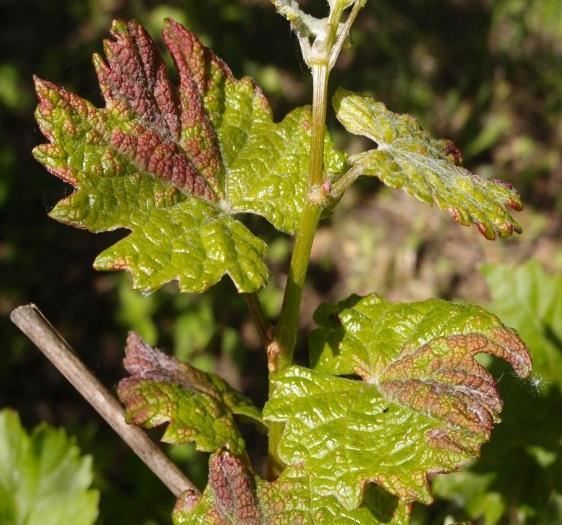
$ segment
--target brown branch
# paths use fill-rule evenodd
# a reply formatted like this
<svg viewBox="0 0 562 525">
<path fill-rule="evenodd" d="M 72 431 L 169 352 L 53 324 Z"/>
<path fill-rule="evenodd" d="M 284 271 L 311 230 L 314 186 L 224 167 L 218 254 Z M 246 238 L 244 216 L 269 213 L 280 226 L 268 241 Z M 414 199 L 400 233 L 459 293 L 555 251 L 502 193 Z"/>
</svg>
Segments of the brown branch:
<svg viewBox="0 0 562 525">
<path fill-rule="evenodd" d="M 245 299 L 251 316 L 254 322 L 255 327 L 262 346 L 267 350 L 272 341 L 269 328 L 260 302 L 256 293 L 244 293 L 243 295 Z"/>
<path fill-rule="evenodd" d="M 176 497 L 187 490 L 199 495 L 199 490 L 140 428 L 127 424 L 125 420 L 123 407 L 95 377 L 75 355 L 71 348 L 34 304 L 17 307 L 10 315 L 12 321 L 45 355 L 62 374 L 79 392 Z"/>
</svg>

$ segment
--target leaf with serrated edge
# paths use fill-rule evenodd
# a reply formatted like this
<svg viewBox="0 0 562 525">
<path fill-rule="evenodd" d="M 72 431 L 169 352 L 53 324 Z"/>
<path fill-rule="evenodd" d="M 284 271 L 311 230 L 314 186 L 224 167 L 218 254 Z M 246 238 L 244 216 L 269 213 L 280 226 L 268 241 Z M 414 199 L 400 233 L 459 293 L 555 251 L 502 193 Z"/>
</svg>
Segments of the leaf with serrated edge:
<svg viewBox="0 0 562 525">
<path fill-rule="evenodd" d="M 144 343 L 137 334 L 131 332 L 128 337 L 124 365 L 131 376 L 122 380 L 118 386 L 118 394 L 126 409 L 127 422 L 149 428 L 169 423 L 162 440 L 169 443 L 179 444 L 195 442 L 198 450 L 211 452 L 225 446 L 237 454 L 244 450 L 244 441 L 235 424 L 233 415 L 237 414 L 261 422 L 261 412 L 245 397 L 230 387 L 218 376 L 204 372 L 179 361 Z"/>
<path fill-rule="evenodd" d="M 394 113 L 388 110 L 383 103 L 367 96 L 362 96 L 340 88 L 334 96 L 334 106 L 339 120 L 349 132 L 367 137 L 377 143 L 377 148 L 354 156 L 350 160 L 360 174 L 379 177 L 385 184 L 393 188 L 402 188 L 420 200 L 429 204 L 436 203 L 440 209 L 447 210 L 455 221 L 463 225 L 475 224 L 478 229 L 487 239 L 494 240 L 496 236 L 507 237 L 515 233 L 521 233 L 521 228 L 510 212 L 510 208 L 519 211 L 523 208 L 518 194 L 510 185 L 499 180 L 488 180 L 473 174 L 461 166 L 462 160 L 460 152 L 453 142 L 446 140 L 436 140 L 423 130 L 412 116 Z"/>
<path fill-rule="evenodd" d="M 478 454 L 481 444 L 488 440 L 494 422 L 499 420 L 501 404 L 493 377 L 473 359 L 477 353 L 487 353 L 506 359 L 521 377 L 529 375 L 531 364 L 526 348 L 515 332 L 503 326 L 495 316 L 476 306 L 453 304 L 440 300 L 400 304 L 387 303 L 375 295 L 360 299 L 356 297 L 327 312 L 326 326 L 318 330 L 313 338 L 315 370 L 292 366 L 273 379 L 273 395 L 264 410 L 265 420 L 285 422 L 285 428 L 278 451 L 280 458 L 289 465 L 300 464 L 309 472 L 315 489 L 321 493 L 335 495 L 346 508 L 353 509 L 360 505 L 364 484 L 372 480 L 405 501 L 431 502 L 427 474 L 454 470 Z M 334 375 L 360 375 L 360 381 Z"/>
<path fill-rule="evenodd" d="M 95 54 L 94 63 L 106 105 L 103 109 L 47 81 L 35 79 L 39 103 L 36 114 L 41 131 L 50 142 L 34 149 L 34 155 L 49 171 L 75 187 L 77 191 L 57 204 L 50 215 L 60 221 L 95 232 L 126 228 L 133 232 L 97 257 L 95 267 L 104 270 L 126 269 L 133 273 L 133 287 L 149 292 L 174 279 L 182 292 L 202 292 L 228 274 L 240 292 L 253 292 L 265 283 L 268 273 L 263 258 L 266 245 L 233 216 L 249 212 L 262 215 L 281 231 L 295 233 L 307 193 L 307 166 L 311 133 L 310 107 L 296 109 L 279 123 L 273 123 L 271 107 L 260 89 L 251 78 L 236 79 L 226 64 L 179 23 L 167 20 L 162 34 L 179 72 L 179 87 L 169 82 L 165 65 L 152 39 L 136 21 L 114 21 L 111 40 L 104 42 L 105 59 Z M 336 152 L 326 138 L 325 170 L 338 173 L 344 168 L 345 156 Z"/>
<path fill-rule="evenodd" d="M 54 428 L 42 423 L 29 435 L 21 425 L 18 414 L 8 409 L 0 411 L 0 522 L 4 525 L 58 525 L 62 524 L 83 525 L 94 525 L 98 514 L 98 491 L 90 489 L 93 477 L 91 457 L 81 455 L 73 439 L 69 438 L 63 430 Z"/>
<path fill-rule="evenodd" d="M 310 482 L 304 470 L 299 467 L 288 467 L 274 483 L 267 482 L 251 472 L 241 459 L 226 451 L 220 451 L 210 457 L 209 482 L 204 494 L 200 497 L 189 491 L 180 496 L 176 505 L 173 516 L 175 525 L 325 525 L 331 523 L 342 525 L 376 525 L 380 524 L 401 525 L 408 523 L 409 506 L 402 503 L 378 487 L 371 486 L 367 493 L 364 504 L 361 508 L 349 511 L 341 506 L 333 496 L 322 496 L 310 490 Z"/>
</svg>

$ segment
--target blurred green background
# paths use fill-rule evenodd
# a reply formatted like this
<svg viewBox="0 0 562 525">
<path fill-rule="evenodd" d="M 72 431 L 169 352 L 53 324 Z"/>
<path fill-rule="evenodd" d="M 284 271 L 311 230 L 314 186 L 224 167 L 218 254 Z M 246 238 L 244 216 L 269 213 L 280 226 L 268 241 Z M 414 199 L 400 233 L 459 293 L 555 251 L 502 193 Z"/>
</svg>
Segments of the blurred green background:
<svg viewBox="0 0 562 525">
<path fill-rule="evenodd" d="M 487 177 L 500 177 L 514 184 L 522 193 L 527 208 L 519 217 L 525 233 L 517 239 L 492 243 L 481 238 L 476 231 L 453 225 L 448 216 L 370 181 L 361 181 L 319 231 L 313 251 L 310 281 L 303 303 L 303 334 L 311 327 L 312 312 L 320 302 L 341 299 L 345 294 L 377 291 L 394 300 L 415 300 L 435 296 L 491 304 L 504 320 L 527 334 L 537 367 L 537 379 L 531 384 L 517 382 L 507 370 L 501 371 L 500 389 L 506 397 L 505 420 L 468 473 L 438 478 L 435 487 L 440 497 L 433 508 L 416 508 L 415 518 L 418 523 L 447 523 L 474 518 L 479 523 L 562 523 L 562 356 L 562 164 L 562 4 L 557 0 L 369 0 L 352 34 L 353 47 L 345 50 L 332 77 L 332 85 L 374 94 L 395 111 L 413 113 L 433 134 L 453 139 L 462 149 L 467 167 Z M 11 324 L 7 315 L 17 305 L 32 301 L 38 304 L 96 374 L 111 388 L 122 375 L 122 350 L 127 330 L 136 330 L 147 340 L 204 369 L 213 370 L 261 404 L 266 396 L 265 359 L 247 316 L 244 303 L 227 281 L 202 296 L 177 295 L 172 285 L 146 298 L 131 290 L 128 275 L 95 273 L 90 267 L 95 255 L 124 233 L 95 235 L 69 228 L 49 219 L 46 213 L 70 188 L 46 173 L 30 156 L 31 148 L 43 141 L 33 117 L 35 102 L 31 79 L 35 73 L 101 104 L 90 56 L 100 49 L 113 17 L 138 18 L 157 39 L 166 15 L 188 26 L 229 63 L 236 75 L 253 75 L 268 94 L 278 119 L 292 107 L 310 102 L 311 89 L 308 72 L 285 20 L 275 14 L 268 0 L 0 0 L 0 407 L 16 408 L 27 429 L 42 421 L 65 427 L 94 462 L 94 487 L 101 491 L 99 524 L 168 524 L 173 498 Z M 270 286 L 260 293 L 268 316 L 276 316 L 291 243 L 261 221 L 249 224 L 271 243 L 268 257 L 274 273 Z M 187 447 L 175 447 L 169 451 L 200 485 L 205 483 L 206 460 Z M 338 145 L 357 152 L 365 146 L 360 140 L 347 138 L 331 117 L 330 125 Z M 249 435 L 258 466 L 265 445 L 261 436 Z M 313 13 L 323 13 L 324 0 L 300 2 Z"/>
</svg>

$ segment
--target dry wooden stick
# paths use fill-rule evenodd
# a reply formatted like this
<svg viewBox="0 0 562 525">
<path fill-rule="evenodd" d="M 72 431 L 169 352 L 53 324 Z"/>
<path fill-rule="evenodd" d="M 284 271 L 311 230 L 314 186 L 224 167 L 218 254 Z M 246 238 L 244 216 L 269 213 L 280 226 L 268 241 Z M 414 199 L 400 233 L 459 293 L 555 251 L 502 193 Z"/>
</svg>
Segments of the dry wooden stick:
<svg viewBox="0 0 562 525">
<path fill-rule="evenodd" d="M 69 345 L 55 329 L 35 305 L 31 304 L 16 308 L 10 315 L 12 321 L 45 355 L 62 374 L 80 393 L 166 486 L 176 496 L 187 490 L 199 495 L 198 489 L 141 429 L 126 423 L 122 406 L 76 356 Z"/>
</svg>

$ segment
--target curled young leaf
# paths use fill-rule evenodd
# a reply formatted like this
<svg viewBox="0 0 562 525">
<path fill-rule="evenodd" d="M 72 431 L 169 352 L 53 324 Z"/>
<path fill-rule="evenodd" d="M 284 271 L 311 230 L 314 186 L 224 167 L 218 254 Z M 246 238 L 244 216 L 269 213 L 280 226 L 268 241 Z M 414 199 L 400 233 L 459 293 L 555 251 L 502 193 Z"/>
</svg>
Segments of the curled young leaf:
<svg viewBox="0 0 562 525">
<path fill-rule="evenodd" d="M 493 240 L 496 236 L 507 237 L 515 233 L 521 233 L 521 228 L 509 210 L 522 210 L 522 202 L 517 192 L 507 183 L 482 178 L 461 167 L 462 160 L 461 153 L 454 143 L 448 140 L 435 140 L 422 128 L 412 116 L 393 113 L 387 109 L 383 103 L 367 96 L 361 96 L 339 88 L 334 98 L 334 106 L 339 120 L 349 132 L 367 137 L 377 143 L 377 148 L 354 156 L 350 160 L 354 170 L 359 175 L 375 176 L 391 188 L 402 188 L 420 200 L 430 204 L 434 202 L 442 209 L 448 211 L 455 221 L 463 225 L 475 224 L 479 231 L 488 239 Z"/>
<path fill-rule="evenodd" d="M 454 470 L 477 455 L 481 444 L 489 439 L 493 423 L 499 421 L 501 403 L 493 377 L 473 358 L 480 353 L 487 353 L 503 358 L 511 364 L 518 375 L 526 377 L 532 365 L 525 346 L 514 331 L 504 327 L 495 316 L 476 306 L 452 304 L 439 300 L 407 304 L 390 304 L 374 295 L 362 299 L 354 298 L 329 311 L 323 310 L 325 326 L 316 331 L 312 339 L 314 370 L 294 366 L 275 376 L 273 395 L 264 410 L 265 420 L 285 422 L 285 428 L 278 451 L 280 458 L 290 465 L 301 464 L 311 476 L 311 482 L 320 493 L 335 495 L 346 508 L 353 509 L 360 505 L 365 484 L 371 480 L 405 501 L 431 502 L 427 474 Z M 361 381 L 337 376 L 358 375 Z"/>
<path fill-rule="evenodd" d="M 234 414 L 244 416 L 261 423 L 260 411 L 253 405 L 251 401 L 230 387 L 218 376 L 204 372 L 179 361 L 144 343 L 137 334 L 131 332 L 128 337 L 124 365 L 131 376 L 120 381 L 117 391 L 120 399 L 126 407 L 126 416 L 130 423 L 150 428 L 170 423 L 161 441 L 178 444 L 194 442 L 199 450 L 212 452 L 222 447 L 226 447 L 236 453 L 241 453 L 246 445 L 234 421 Z"/>
<path fill-rule="evenodd" d="M 172 20 L 166 20 L 163 37 L 179 72 L 179 87 L 169 81 L 163 59 L 151 38 L 136 21 L 114 21 L 111 40 L 105 41 L 105 59 L 95 54 L 94 63 L 106 105 L 103 109 L 47 81 L 35 79 L 39 103 L 36 114 L 41 131 L 50 142 L 34 149 L 34 155 L 49 171 L 77 188 L 73 194 L 58 203 L 50 215 L 57 220 L 95 232 L 126 228 L 133 232 L 96 258 L 95 268 L 106 270 L 126 269 L 133 273 L 133 287 L 149 292 L 174 279 L 182 292 L 203 292 L 228 273 L 241 293 L 254 291 L 263 285 L 268 275 L 263 259 L 265 244 L 248 230 L 234 215 L 248 212 L 261 215 L 282 231 L 294 233 L 307 192 L 307 169 L 311 130 L 310 108 L 295 109 L 281 123 L 274 123 L 268 100 L 251 78 L 236 79 L 227 65 L 210 50 L 204 47 L 194 34 Z M 326 170 L 337 172 L 343 168 L 344 157 L 333 150 L 327 137 Z"/>
<path fill-rule="evenodd" d="M 408 523 L 409 507 L 379 488 L 375 487 L 368 491 L 364 504 L 361 508 L 350 511 L 342 507 L 334 496 L 322 496 L 310 490 L 310 481 L 305 471 L 297 466 L 287 468 L 275 482 L 269 483 L 252 473 L 242 460 L 229 452 L 223 450 L 211 456 L 209 466 L 209 483 L 203 495 L 199 499 L 189 491 L 180 496 L 173 513 L 174 525 L 325 525 L 331 523 L 342 525 L 402 525 Z"/>
<path fill-rule="evenodd" d="M 304 12 L 300 7 L 296 0 L 272 0 L 273 3 L 278 13 L 286 18 L 296 32 L 298 34 L 305 37 L 312 36 L 316 36 L 323 31 L 324 25 L 323 21 Z"/>
</svg>

